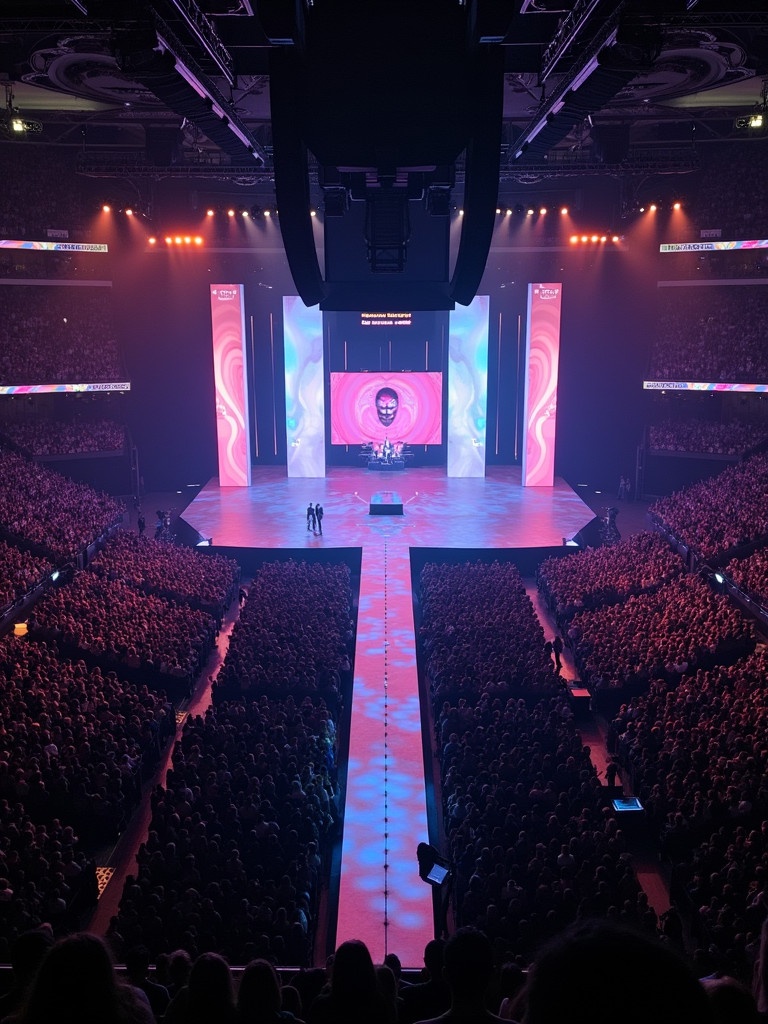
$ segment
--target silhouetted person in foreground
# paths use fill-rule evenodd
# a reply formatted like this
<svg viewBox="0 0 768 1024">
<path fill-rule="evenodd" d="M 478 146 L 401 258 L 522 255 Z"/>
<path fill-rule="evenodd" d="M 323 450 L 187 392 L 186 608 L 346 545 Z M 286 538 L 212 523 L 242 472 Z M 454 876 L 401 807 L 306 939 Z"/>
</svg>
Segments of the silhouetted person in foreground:
<svg viewBox="0 0 768 1024">
<path fill-rule="evenodd" d="M 425 971 L 427 976 L 424 981 L 402 989 L 400 994 L 402 1002 L 400 1014 L 400 1024 L 408 1024 L 438 1015 L 449 1009 L 451 1001 L 450 989 L 443 975 L 445 941 L 441 939 L 433 939 L 425 945 L 424 956 Z"/>
<path fill-rule="evenodd" d="M 94 935 L 82 933 L 63 938 L 51 948 L 42 962 L 23 1009 L 16 1019 L 21 1024 L 154 1024 L 154 1019 L 148 1003 L 141 1001 L 133 988 L 118 981 L 109 951 L 103 941 Z"/>
<path fill-rule="evenodd" d="M 394 1024 L 394 1016 L 388 1009 L 386 1002 L 379 989 L 374 966 L 367 946 L 360 940 L 349 940 L 341 944 L 336 952 L 331 970 L 330 990 L 320 994 L 306 1013 L 306 1020 L 312 1024 Z"/>
<path fill-rule="evenodd" d="M 681 1024 L 713 1024 L 712 1008 L 703 987 L 684 961 L 676 953 L 653 937 L 601 921 L 589 921 L 571 927 L 540 952 L 529 972 L 527 981 L 514 1012 L 522 1024 Z"/>
<path fill-rule="evenodd" d="M 445 944 L 443 974 L 450 990 L 451 1002 L 450 1008 L 439 1016 L 429 1019 L 428 1024 L 495 1024 L 503 1020 L 486 1008 L 486 995 L 494 973 L 493 950 L 487 937 L 476 928 L 466 927 L 458 930 Z M 556 1024 L 554 1020 L 547 1024 Z"/>
</svg>

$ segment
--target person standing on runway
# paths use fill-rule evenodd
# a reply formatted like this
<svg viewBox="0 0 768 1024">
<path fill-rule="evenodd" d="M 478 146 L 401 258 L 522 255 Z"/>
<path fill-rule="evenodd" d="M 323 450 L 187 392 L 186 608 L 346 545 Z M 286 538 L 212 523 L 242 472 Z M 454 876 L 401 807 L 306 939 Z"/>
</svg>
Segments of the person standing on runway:
<svg viewBox="0 0 768 1024">
<path fill-rule="evenodd" d="M 322 522 L 324 514 L 323 508 L 318 501 L 315 506 L 315 515 L 317 524 L 317 528 L 320 535 L 323 533 L 322 526 Z"/>
<path fill-rule="evenodd" d="M 316 524 L 316 518 L 315 509 L 312 503 L 310 502 L 307 508 L 306 517 L 307 515 L 307 531 L 310 531 L 310 528 L 314 533 Z"/>
</svg>

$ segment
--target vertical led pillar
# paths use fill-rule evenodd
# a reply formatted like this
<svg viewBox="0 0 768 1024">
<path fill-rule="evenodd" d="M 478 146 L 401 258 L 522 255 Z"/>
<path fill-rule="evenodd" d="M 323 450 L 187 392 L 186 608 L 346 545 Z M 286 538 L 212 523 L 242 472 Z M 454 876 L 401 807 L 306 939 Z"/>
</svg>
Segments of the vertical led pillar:
<svg viewBox="0 0 768 1024">
<path fill-rule="evenodd" d="M 522 481 L 524 486 L 553 486 L 554 472 L 558 372 L 562 291 L 562 283 L 536 283 L 528 285 L 528 302 L 524 404 L 524 435 Z"/>
<path fill-rule="evenodd" d="M 476 296 L 469 306 L 457 306 L 449 315 L 447 454 L 447 477 L 481 477 L 485 476 L 486 450 L 487 386 L 489 315 L 489 296 Z"/>
<path fill-rule="evenodd" d="M 246 386 L 245 335 L 243 286 L 239 284 L 211 284 L 210 289 L 218 455 L 219 483 L 222 487 L 251 485 L 250 431 Z"/>
<path fill-rule="evenodd" d="M 287 470 L 288 477 L 325 477 L 324 359 L 322 315 L 318 306 L 306 307 L 301 299 L 295 296 L 283 296 L 286 420 Z"/>
</svg>

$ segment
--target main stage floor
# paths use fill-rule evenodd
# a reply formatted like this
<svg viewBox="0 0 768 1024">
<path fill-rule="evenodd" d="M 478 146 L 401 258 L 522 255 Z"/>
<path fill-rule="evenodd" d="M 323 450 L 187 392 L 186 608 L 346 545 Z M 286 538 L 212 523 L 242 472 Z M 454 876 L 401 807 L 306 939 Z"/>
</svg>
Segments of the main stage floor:
<svg viewBox="0 0 768 1024">
<path fill-rule="evenodd" d="M 325 478 L 288 478 L 284 467 L 255 468 L 251 487 L 244 488 L 220 488 L 216 479 L 209 481 L 183 513 L 183 519 L 217 547 L 239 548 L 362 547 L 376 536 L 396 537 L 410 547 L 482 548 L 534 548 L 559 546 L 593 518 L 593 512 L 566 483 L 557 478 L 553 487 L 522 487 L 520 467 L 490 467 L 485 478 L 447 478 L 444 468 L 409 468 L 399 473 L 382 473 L 356 468 L 330 468 Z M 370 500 L 383 490 L 394 490 L 403 502 L 403 515 L 370 515 Z M 321 503 L 325 511 L 322 537 L 306 530 L 306 508 L 309 501 Z"/>
</svg>

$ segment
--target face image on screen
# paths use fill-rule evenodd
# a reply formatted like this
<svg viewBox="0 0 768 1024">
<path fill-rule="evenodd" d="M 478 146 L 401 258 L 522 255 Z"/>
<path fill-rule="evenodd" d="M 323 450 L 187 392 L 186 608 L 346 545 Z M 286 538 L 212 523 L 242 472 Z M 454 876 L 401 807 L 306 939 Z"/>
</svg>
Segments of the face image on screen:
<svg viewBox="0 0 768 1024">
<path fill-rule="evenodd" d="M 358 444 L 388 440 L 393 443 L 434 445 L 442 443 L 442 374 L 438 372 L 416 372 L 412 373 L 330 373 L 331 444 Z"/>
</svg>

